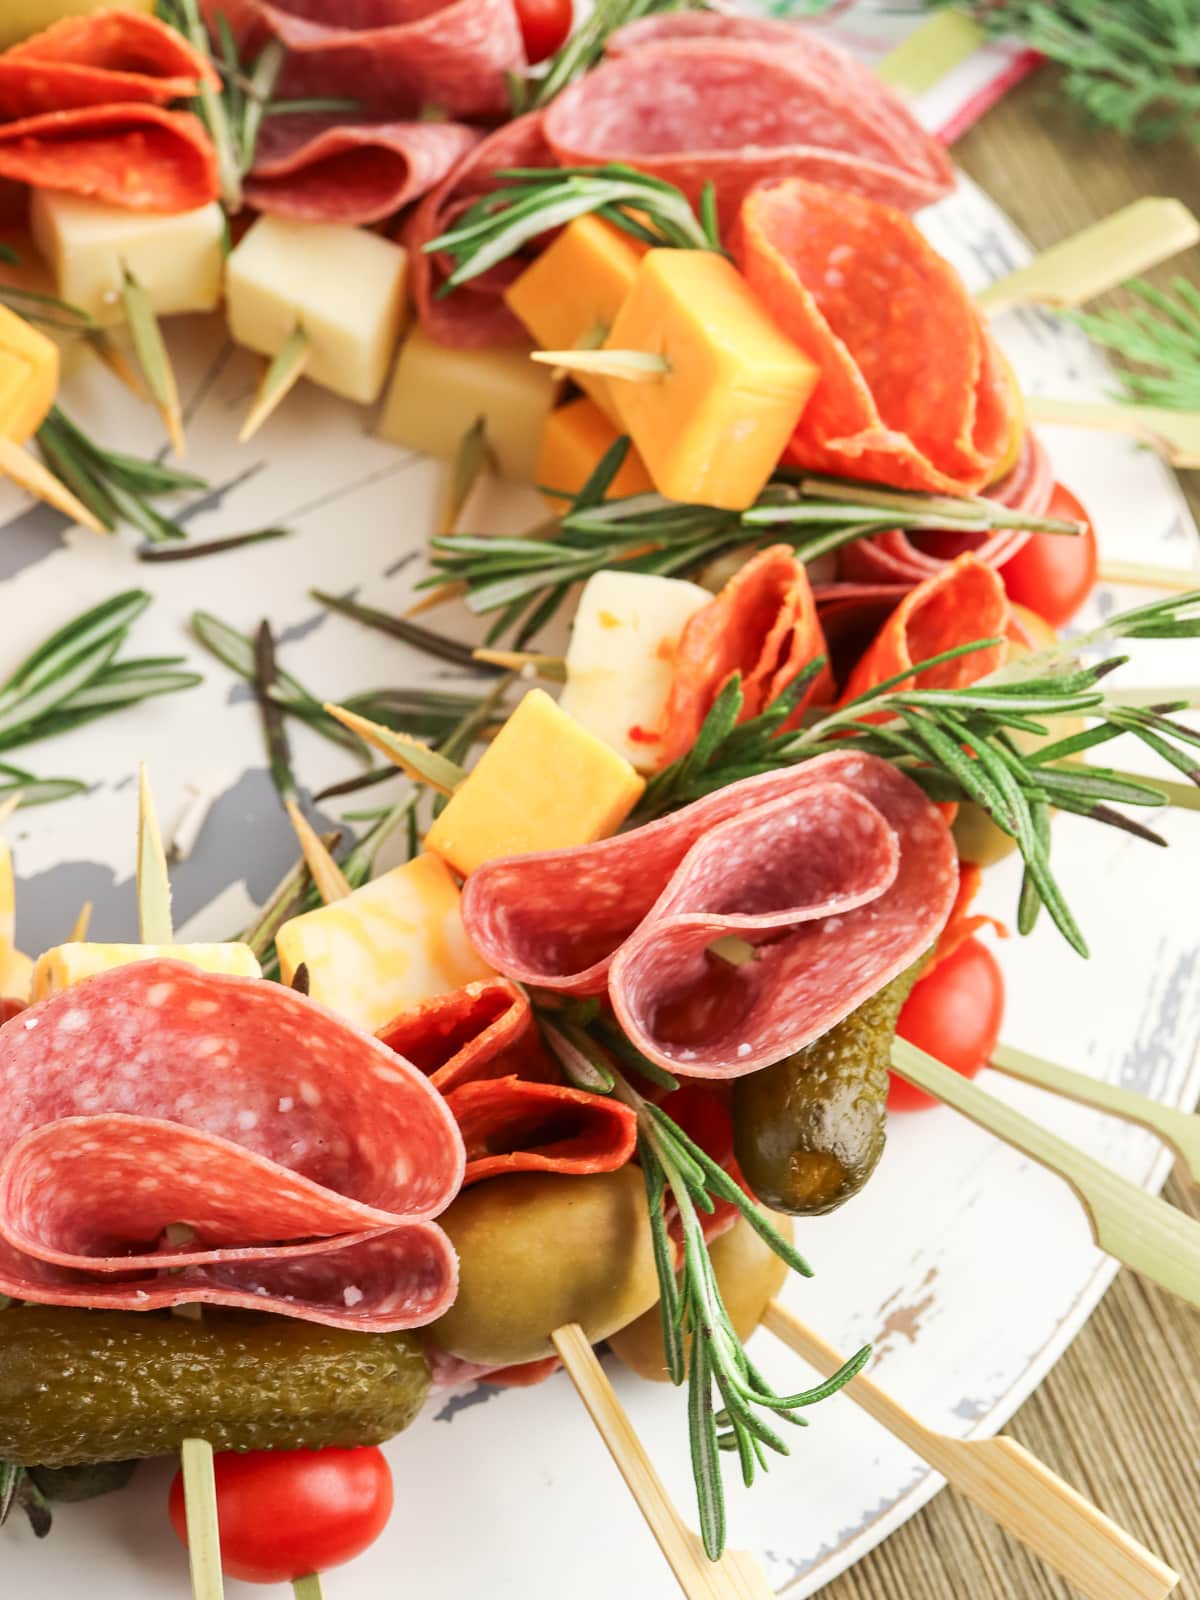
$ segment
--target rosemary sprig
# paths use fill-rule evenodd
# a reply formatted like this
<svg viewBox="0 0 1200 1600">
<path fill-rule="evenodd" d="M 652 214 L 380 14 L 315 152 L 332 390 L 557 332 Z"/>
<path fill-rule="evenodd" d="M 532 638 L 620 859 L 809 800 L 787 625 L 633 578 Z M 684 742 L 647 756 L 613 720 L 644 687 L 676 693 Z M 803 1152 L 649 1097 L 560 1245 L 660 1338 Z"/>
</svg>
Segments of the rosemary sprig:
<svg viewBox="0 0 1200 1600">
<path fill-rule="evenodd" d="M 408 619 L 359 602 L 348 596 L 340 596 L 313 588 L 309 594 L 322 606 L 391 636 L 435 658 L 476 673 L 486 674 L 497 671 L 476 660 L 471 646 L 438 633 Z"/>
<path fill-rule="evenodd" d="M 721 250 L 712 207 L 702 204 L 699 217 L 679 188 L 623 164 L 613 163 L 590 168 L 511 168 L 495 173 L 500 186 L 465 210 L 450 230 L 425 244 L 425 252 L 447 252 L 458 263 L 440 292 L 447 293 L 514 255 L 531 240 L 586 214 L 599 214 L 630 234 L 655 246 Z"/>
<path fill-rule="evenodd" d="M 1071 313 L 1067 314 L 1094 340 L 1149 371 L 1121 371 L 1120 378 L 1126 394 L 1136 402 L 1181 411 L 1200 411 L 1200 292 L 1184 277 L 1173 278 L 1170 292 L 1163 292 L 1144 280 L 1132 280 L 1124 286 L 1143 303 L 1128 311 L 1111 309 L 1095 313 Z"/>
<path fill-rule="evenodd" d="M 609 568 L 669 576 L 691 575 L 724 551 L 771 541 L 790 543 L 805 563 L 855 540 L 890 528 L 943 529 L 980 534 L 1001 528 L 1031 527 L 1068 536 L 1079 532 L 1079 524 L 1015 513 L 985 498 L 954 499 L 890 491 L 828 478 L 807 477 L 795 482 L 780 478 L 768 485 L 753 506 L 741 513 L 673 502 L 651 492 L 604 502 L 603 496 L 625 457 L 630 442 L 624 437 L 613 444 L 567 512 L 517 539 L 461 534 L 433 538 L 433 575 L 418 585 L 419 589 L 454 584 L 470 609 L 480 615 L 498 613 L 485 641 L 490 645 L 513 632 L 519 649 L 562 607 L 571 586 Z"/>
<path fill-rule="evenodd" d="M 58 407 L 54 405 L 36 435 L 39 450 L 46 463 L 111 532 L 124 521 L 139 529 L 153 543 L 186 539 L 185 528 L 150 504 L 157 497 L 178 492 L 208 490 L 208 481 L 193 474 L 101 447 Z"/>
<path fill-rule="evenodd" d="M 1129 733 L 1193 782 L 1200 785 L 1200 734 L 1170 717 L 1187 701 L 1149 712 L 1109 701 L 1097 684 L 1128 657 L 1109 658 L 1089 667 L 1083 664 L 1083 650 L 1123 639 L 1200 637 L 1200 592 L 1155 600 L 1109 619 L 1099 630 L 1019 660 L 962 690 L 926 690 L 911 686 L 911 672 L 888 681 L 796 731 L 782 732 L 805 686 L 822 663 L 814 663 L 762 715 L 738 725 L 743 696 L 737 678 L 727 684 L 710 711 L 692 750 L 651 779 L 631 821 L 642 823 L 742 779 L 794 765 L 821 753 L 856 748 L 894 762 L 939 801 L 973 800 L 1016 842 L 1026 865 L 1018 926 L 1026 932 L 1043 904 L 1063 935 L 1082 956 L 1088 949 L 1051 869 L 1048 812 L 1052 806 L 1162 842 L 1157 835 L 1112 809 L 1114 804 L 1159 807 L 1167 798 L 1153 786 L 1108 768 L 1056 763 Z M 1027 753 L 1015 743 L 1015 732 L 1048 735 L 1054 718 L 1083 716 L 1098 726 Z M 925 668 L 996 644 L 982 639 L 917 664 Z"/>
<path fill-rule="evenodd" d="M 298 789 L 292 767 L 284 711 L 274 695 L 278 680 L 274 638 L 269 622 L 264 618 L 255 637 L 255 691 L 260 711 L 272 780 L 282 800 L 286 802 L 298 798 Z"/>
<path fill-rule="evenodd" d="M 693 8 L 689 0 L 598 0 L 580 25 L 550 61 L 540 76 L 513 77 L 510 81 L 510 102 L 513 115 L 544 107 L 570 83 L 590 70 L 601 60 L 610 37 L 620 28 L 645 16 Z"/>
<path fill-rule="evenodd" d="M 248 532 L 227 536 L 203 542 L 189 542 L 186 546 L 150 544 L 139 548 L 137 554 L 139 560 L 156 563 L 198 559 L 224 553 L 252 544 L 271 541 L 289 536 L 292 530 L 282 527 L 268 527 Z"/>
</svg>

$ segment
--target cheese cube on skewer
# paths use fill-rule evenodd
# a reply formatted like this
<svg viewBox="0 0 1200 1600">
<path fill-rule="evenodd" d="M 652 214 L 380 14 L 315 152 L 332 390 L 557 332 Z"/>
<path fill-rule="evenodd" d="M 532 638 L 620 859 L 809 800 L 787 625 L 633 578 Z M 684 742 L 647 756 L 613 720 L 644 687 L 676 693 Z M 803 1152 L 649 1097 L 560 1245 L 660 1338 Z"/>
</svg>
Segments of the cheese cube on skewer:
<svg viewBox="0 0 1200 1600">
<path fill-rule="evenodd" d="M 543 690 L 532 690 L 521 700 L 472 771 L 455 792 L 427 835 L 426 846 L 465 876 L 490 859 L 589 843 L 614 833 L 641 796 L 645 785 L 630 763 L 559 708 Z"/>
<path fill-rule="evenodd" d="M 29 221 L 36 246 L 53 274 L 58 296 L 90 313 L 97 322 L 109 324 L 123 320 L 122 290 L 126 271 L 140 284 L 158 315 L 214 310 L 222 290 L 224 217 L 217 201 L 188 212 L 166 215 L 138 212 L 64 193 L 34 189 Z"/>
<path fill-rule="evenodd" d="M 557 408 L 550 414 L 543 431 L 536 471 L 536 482 L 542 490 L 563 490 L 562 494 L 543 494 L 555 511 L 565 508 L 569 498 L 578 494 L 606 452 L 619 437 L 618 432 L 594 403 L 584 395 Z M 636 450 L 630 445 L 624 461 L 604 498 L 619 498 L 653 490 L 653 484 Z"/>
<path fill-rule="evenodd" d="M 437 856 L 423 855 L 377 878 L 346 897 L 288 921 L 279 930 L 276 941 L 283 980 L 289 984 L 302 963 L 308 969 L 309 995 L 368 1032 L 375 1032 L 403 1010 L 493 974 L 470 946 L 459 912 L 459 890 L 445 864 Z"/>
<path fill-rule="evenodd" d="M 453 460 L 467 431 L 482 416 L 488 443 L 501 475 L 518 482 L 534 481 L 543 430 L 561 386 L 550 370 L 529 360 L 530 347 L 460 349 L 437 343 L 421 327 L 415 328 L 401 349 L 378 427 L 380 435 L 396 445 Z"/>
<path fill-rule="evenodd" d="M 40 1000 L 105 971 L 148 960 L 176 960 L 214 974 L 259 978 L 262 970 L 249 946 L 235 942 L 212 944 L 128 944 L 87 942 L 65 944 L 46 951 L 35 963 L 33 981 L 33 999 Z"/>
<path fill-rule="evenodd" d="M 381 389 L 405 315 L 406 254 L 402 247 L 374 233 L 347 225 L 296 221 L 261 215 L 227 258 L 225 284 L 229 330 L 235 341 L 266 356 L 275 357 L 298 326 L 309 339 L 305 377 L 360 404 L 374 401 Z"/>
<path fill-rule="evenodd" d="M 59 376 L 59 353 L 57 347 L 46 335 L 6 307 L 0 304 L 0 436 L 23 445 L 42 423 L 54 400 Z"/>
<path fill-rule="evenodd" d="M 688 618 L 712 600 L 709 592 L 693 582 L 653 575 L 610 571 L 593 575 L 582 591 L 566 657 L 567 681 L 558 703 L 561 708 L 627 759 L 636 769 L 651 770 L 658 765 L 662 726 L 672 680 L 675 648 Z"/>
</svg>

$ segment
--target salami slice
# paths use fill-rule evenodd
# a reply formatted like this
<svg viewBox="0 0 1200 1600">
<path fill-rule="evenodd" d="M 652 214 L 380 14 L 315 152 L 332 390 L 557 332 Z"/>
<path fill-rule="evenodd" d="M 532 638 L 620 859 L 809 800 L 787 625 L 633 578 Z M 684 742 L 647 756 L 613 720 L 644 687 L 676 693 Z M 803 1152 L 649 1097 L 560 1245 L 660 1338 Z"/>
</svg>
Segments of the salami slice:
<svg viewBox="0 0 1200 1600">
<path fill-rule="evenodd" d="M 219 86 L 220 80 L 211 63 L 175 30 L 150 17 L 125 11 L 109 11 L 65 19 L 0 55 L 0 118 L 12 119 L 84 107 L 139 103 L 163 104 L 195 95 L 201 85 Z"/>
<path fill-rule="evenodd" d="M 316 220 L 361 225 L 383 220 L 435 187 L 476 143 L 482 135 L 461 123 L 439 122 L 345 123 L 323 117 L 305 115 L 271 118 L 260 141 L 255 167 L 244 188 L 247 203 L 259 210 L 300 220 Z"/>
<path fill-rule="evenodd" d="M 263 20 L 289 50 L 280 93 L 289 96 L 317 94 L 354 97 L 368 116 L 390 119 L 413 116 L 423 108 L 433 108 L 450 117 L 486 117 L 502 115 L 508 108 L 506 74 L 523 70 L 525 57 L 513 0 L 279 0 L 276 4 L 263 2 L 258 9 Z"/>
<path fill-rule="evenodd" d="M 691 748 L 706 716 L 723 687 L 735 673 L 740 674 L 743 699 L 740 721 L 754 717 L 771 704 L 808 663 L 826 650 L 812 592 L 804 567 L 789 546 L 779 544 L 758 553 L 730 579 L 717 596 L 689 619 L 676 646 L 673 677 L 664 720 L 661 763 L 666 766 Z M 830 697 L 832 682 L 826 673 L 808 688 L 797 710 Z"/>
<path fill-rule="evenodd" d="M 452 1302 L 457 1278 L 453 1250 L 433 1219 L 457 1192 L 465 1165 L 461 1139 L 442 1099 L 417 1069 L 306 998 L 277 985 L 204 973 L 176 962 L 154 960 L 105 973 L 32 1007 L 0 1029 L 0 1292 L 43 1303 L 150 1309 L 194 1300 L 262 1308 L 336 1326 L 396 1329 L 431 1321 Z M 170 1224 L 185 1224 L 193 1234 L 189 1243 L 161 1244 Z"/>
<path fill-rule="evenodd" d="M 1006 637 L 1010 610 L 1002 579 L 992 568 L 968 552 L 923 581 L 902 599 L 851 674 L 842 698 L 843 704 L 936 655 L 977 640 Z M 912 674 L 901 686 L 928 689 L 955 689 L 969 685 L 1002 665 L 1009 649 L 1006 642 Z"/>
<path fill-rule="evenodd" d="M 799 467 L 911 489 L 963 495 L 980 489 L 1000 462 L 1012 436 L 1011 399 L 1005 369 L 960 277 L 901 212 L 855 195 L 840 194 L 812 183 L 792 179 L 754 192 L 742 207 L 735 249 L 748 282 L 782 328 L 820 367 L 822 376 L 785 453 L 785 460 Z"/>
<path fill-rule="evenodd" d="M 444 299 L 437 294 L 454 266 L 448 259 L 426 253 L 424 246 L 449 228 L 460 214 L 493 187 L 494 174 L 503 168 L 517 166 L 553 167 L 553 157 L 543 138 L 543 113 L 535 112 L 508 123 L 479 143 L 416 207 L 401 235 L 409 250 L 412 292 L 420 319 L 431 338 L 448 345 L 472 348 L 527 340 L 526 332 L 502 299 L 504 289 L 522 272 L 525 262 L 511 259 L 466 284 Z"/>
<path fill-rule="evenodd" d="M 958 879 L 953 842 L 943 819 L 917 786 L 893 766 L 876 758 L 836 751 L 793 768 L 746 779 L 643 828 L 591 845 L 489 862 L 469 877 L 462 912 L 470 937 L 486 961 L 515 980 L 578 994 L 608 994 L 618 1020 L 636 1047 L 668 1069 L 699 1077 L 733 1078 L 778 1060 L 819 1036 L 932 944 L 950 912 Z M 754 959 L 736 967 L 709 952 L 713 942 L 732 933 L 756 947 Z"/>
<path fill-rule="evenodd" d="M 734 222 L 741 199 L 758 183 L 798 175 L 914 212 L 953 191 L 953 172 L 943 150 L 919 126 L 898 99 L 870 71 L 793 23 L 736 17 L 683 15 L 648 19 L 620 31 L 610 45 L 610 61 L 566 89 L 547 110 L 547 136 L 563 165 L 624 161 L 676 184 L 696 203 L 707 183 L 713 183 L 723 225 Z"/>
<path fill-rule="evenodd" d="M 87 196 L 133 210 L 171 213 L 195 209 L 218 197 L 219 186 L 215 153 L 203 124 L 194 115 L 145 104 L 100 106 L 45 113 L 0 125 L 0 178 Z"/>
</svg>

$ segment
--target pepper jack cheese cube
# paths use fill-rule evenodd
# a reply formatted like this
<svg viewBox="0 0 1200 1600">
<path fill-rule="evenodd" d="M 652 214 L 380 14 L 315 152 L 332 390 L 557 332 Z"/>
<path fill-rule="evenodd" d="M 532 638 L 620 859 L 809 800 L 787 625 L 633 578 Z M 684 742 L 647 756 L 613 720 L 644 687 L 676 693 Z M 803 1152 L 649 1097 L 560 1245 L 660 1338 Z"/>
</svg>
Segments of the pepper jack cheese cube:
<svg viewBox="0 0 1200 1600">
<path fill-rule="evenodd" d="M 675 649 L 688 618 L 712 600 L 707 590 L 687 581 L 653 575 L 608 571 L 595 574 L 582 590 L 566 657 L 567 680 L 558 705 L 638 768 L 649 771 L 658 765 L 661 731 L 672 681 Z"/>
<path fill-rule="evenodd" d="M 580 397 L 551 412 L 544 428 L 536 471 L 536 481 L 553 510 L 561 510 L 582 489 L 603 456 L 620 436 L 601 411 L 588 397 Z M 631 444 L 624 460 L 604 498 L 619 498 L 653 490 L 653 483 Z M 561 489 L 563 494 L 551 494 L 544 491 Z"/>
<path fill-rule="evenodd" d="M 465 435 L 480 416 L 484 419 L 486 438 L 501 475 L 517 482 L 533 482 L 542 432 L 561 385 L 549 369 L 529 360 L 530 346 L 463 350 L 438 343 L 417 326 L 401 348 L 378 427 L 380 436 L 399 446 L 454 460 Z"/>
<path fill-rule="evenodd" d="M 639 800 L 645 785 L 629 763 L 562 710 L 543 690 L 532 690 L 523 697 L 472 771 L 455 792 L 426 837 L 426 846 L 465 876 L 492 859 L 592 842 L 614 833 Z"/>
<path fill-rule="evenodd" d="M 505 301 L 541 349 L 595 348 L 602 344 L 634 280 L 646 246 L 602 218 L 589 214 L 571 222 L 505 292 Z M 616 416 L 606 377 L 580 374 L 573 381 L 614 421 Z"/>
<path fill-rule="evenodd" d="M 460 917 L 458 888 L 445 864 L 436 856 L 422 855 L 366 884 L 347 897 L 288 921 L 279 930 L 276 942 L 283 980 L 289 984 L 302 963 L 308 968 L 309 994 L 365 1031 L 376 1032 L 400 1012 L 430 998 L 494 975 L 471 947 Z"/>
<path fill-rule="evenodd" d="M 25 443 L 42 423 L 53 402 L 59 378 L 59 355 L 57 347 L 49 338 L 6 307 L 0 305 L 0 435 L 19 444 Z"/>
<path fill-rule="evenodd" d="M 820 369 L 779 330 L 733 265 L 714 251 L 657 248 L 645 254 L 630 292 L 617 315 L 606 348 L 661 354 L 669 368 L 659 380 L 641 382 L 612 378 L 609 385 L 623 431 L 630 434 L 660 493 L 681 501 L 741 510 L 751 505 L 775 468 L 820 376 Z"/>
<path fill-rule="evenodd" d="M 261 977 L 261 968 L 251 949 L 244 944 L 231 942 L 212 944 L 151 945 L 147 944 L 71 943 L 52 948 L 40 956 L 35 964 L 33 979 L 33 999 L 40 1000 L 103 972 L 127 965 L 150 960 L 175 960 L 214 974 L 255 978 Z"/>
<path fill-rule="evenodd" d="M 306 377 L 338 394 L 361 403 L 373 402 L 381 390 L 405 313 L 406 254 L 402 246 L 366 230 L 342 224 L 301 222 L 265 215 L 259 217 L 227 258 L 225 284 L 229 328 L 233 340 L 266 356 L 274 357 L 299 325 L 310 341 Z"/>
<path fill-rule="evenodd" d="M 58 295 L 104 324 L 123 320 L 122 292 L 125 268 L 145 291 L 158 315 L 213 310 L 219 303 L 222 288 L 224 217 L 217 201 L 194 210 L 167 215 L 139 212 L 60 192 L 34 188 L 29 224 L 38 250 L 53 273 Z"/>
</svg>

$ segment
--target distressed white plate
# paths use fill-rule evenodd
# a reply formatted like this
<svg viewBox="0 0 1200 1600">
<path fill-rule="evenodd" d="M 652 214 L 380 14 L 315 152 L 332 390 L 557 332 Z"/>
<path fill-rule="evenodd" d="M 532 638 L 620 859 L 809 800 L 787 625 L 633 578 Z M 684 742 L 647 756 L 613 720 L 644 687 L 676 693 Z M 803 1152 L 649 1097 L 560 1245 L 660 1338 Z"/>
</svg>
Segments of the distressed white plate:
<svg viewBox="0 0 1200 1600">
<path fill-rule="evenodd" d="M 58 519 L 0 486 L 0 576 L 4 601 L 0 672 L 76 610 L 136 583 L 157 596 L 131 647 L 138 654 L 190 652 L 207 676 L 204 686 L 18 756 L 41 773 L 83 774 L 95 787 L 85 799 L 19 815 L 14 827 L 20 872 L 19 941 L 30 950 L 64 937 L 83 898 L 95 901 L 98 937 L 134 937 L 133 836 L 136 762 L 148 759 L 168 829 L 188 807 L 190 786 L 218 794 L 195 851 L 175 872 L 177 910 L 191 932 L 219 938 L 239 929 L 297 854 L 266 774 L 256 712 L 244 688 L 186 639 L 188 612 L 201 605 L 248 632 L 267 614 L 279 631 L 282 662 L 319 694 L 336 697 L 371 686 L 456 678 L 383 637 L 319 612 L 307 589 L 353 590 L 394 611 L 409 601 L 437 500 L 441 469 L 372 438 L 363 414 L 304 384 L 249 449 L 232 442 L 256 375 L 249 357 L 223 347 L 220 323 L 200 320 L 171 329 L 190 417 L 191 465 L 222 487 L 191 525 L 197 539 L 279 521 L 296 529 L 294 538 L 193 565 L 138 566 L 127 534 L 107 541 L 76 532 L 62 546 Z M 1090 1313 L 1116 1269 L 1092 1246 L 1083 1213 L 1064 1185 L 948 1111 L 895 1119 L 885 1159 L 865 1194 L 837 1214 L 797 1229 L 818 1276 L 787 1294 L 808 1322 L 848 1352 L 867 1339 L 877 1345 L 875 1376 L 928 1423 L 960 1435 L 994 1433 L 1046 1373 Z M 387 1535 L 360 1562 L 327 1578 L 330 1600 L 394 1600 L 396 1594 L 596 1600 L 674 1592 L 657 1552 L 564 1377 L 532 1391 L 473 1390 L 433 1403 L 413 1430 L 389 1447 L 399 1495 Z M 1001 950 L 1010 990 L 1009 1040 L 1174 1104 L 1195 1104 L 1200 1078 L 1193 1055 L 1200 1022 L 1200 940 L 1190 893 L 1200 861 L 1200 816 L 1165 813 L 1169 854 L 1070 817 L 1056 822 L 1055 862 L 1094 951 L 1084 963 L 1048 927 Z M 928 1501 L 941 1482 L 844 1399 L 811 1412 L 811 1427 L 750 1494 L 731 1484 L 731 1544 L 755 1550 L 778 1589 L 808 1596 Z M 169 1466 L 151 1464 L 124 1494 L 60 1511 L 52 1539 L 38 1546 L 18 1516 L 0 1536 L 0 1588 L 25 1600 L 50 1600 L 86 1584 L 91 1600 L 185 1600 L 187 1569 L 162 1510 Z M 1171 477 L 1152 458 L 1109 436 L 1047 435 L 1063 476 L 1090 506 L 1108 555 L 1194 564 L 1196 533 Z M 1107 390 L 1105 366 L 1080 338 L 1047 315 L 1008 316 L 997 330 L 1028 387 L 1093 398 Z M 989 1085 L 1149 1189 L 1162 1185 L 1169 1160 L 1149 1135 L 994 1077 Z M 927 217 L 931 235 L 976 286 L 1028 259 L 1025 245 L 989 200 L 968 187 Z M 692 1507 L 683 1396 L 613 1371 L 621 1395 L 681 1506 Z M 149 454 L 161 443 L 155 420 L 95 366 L 70 379 L 64 404 L 108 443 Z M 1146 644 L 1132 669 L 1145 683 L 1195 681 L 1195 645 Z M 355 769 L 319 737 L 293 730 L 296 767 L 313 790 Z M 754 1356 L 785 1390 L 808 1378 L 795 1357 L 760 1333 Z M 987 884 L 987 908 L 1011 917 L 1018 876 L 1009 862 Z M 537 507 L 521 492 L 505 491 L 514 524 Z M 1093 611 L 1138 599 L 1100 590 Z M 467 617 L 438 617 L 469 635 Z"/>
</svg>

